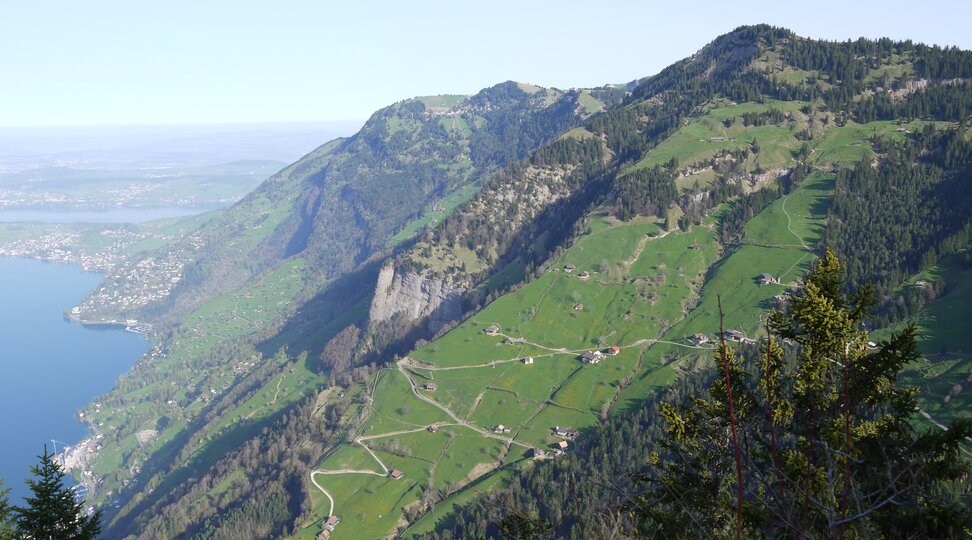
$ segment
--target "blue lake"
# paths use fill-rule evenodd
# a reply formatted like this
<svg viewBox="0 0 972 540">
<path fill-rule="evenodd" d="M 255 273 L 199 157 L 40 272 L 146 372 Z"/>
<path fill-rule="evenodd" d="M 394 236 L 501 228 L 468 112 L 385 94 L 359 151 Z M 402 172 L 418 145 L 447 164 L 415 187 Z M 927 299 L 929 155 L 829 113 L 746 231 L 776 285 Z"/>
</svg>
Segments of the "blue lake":
<svg viewBox="0 0 972 540">
<path fill-rule="evenodd" d="M 60 451 L 62 442 L 74 444 L 87 435 L 87 428 L 76 417 L 77 412 L 94 397 L 111 389 L 117 377 L 128 370 L 148 348 L 148 343 L 138 335 L 118 329 L 92 329 L 64 320 L 62 313 L 75 305 L 100 282 L 101 275 L 82 271 L 79 266 L 48 263 L 26 259 L 0 258 L 0 431 L 3 443 L 0 447 L 0 477 L 12 491 L 9 496 L 11 503 L 17 503 L 28 491 L 23 481 L 29 474 L 29 467 L 36 463 L 45 443 L 49 446 L 56 440 Z"/>
</svg>

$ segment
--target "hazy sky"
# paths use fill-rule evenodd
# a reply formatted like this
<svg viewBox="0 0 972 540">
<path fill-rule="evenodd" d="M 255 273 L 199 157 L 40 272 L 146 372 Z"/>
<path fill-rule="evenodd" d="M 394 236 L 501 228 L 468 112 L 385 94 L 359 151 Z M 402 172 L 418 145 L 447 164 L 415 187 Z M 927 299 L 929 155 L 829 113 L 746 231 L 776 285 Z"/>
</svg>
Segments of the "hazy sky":
<svg viewBox="0 0 972 540">
<path fill-rule="evenodd" d="M 804 36 L 831 39 L 884 36 L 972 49 L 972 3 L 961 0 L 860 2 L 852 0 L 791 2 L 609 1 L 397 1 L 379 2 L 171 0 L 4 0 L 0 16 L 0 126 L 85 125 L 339 120 L 365 118 L 376 109 L 404 98 L 427 94 L 469 93 L 507 79 L 565 88 L 625 82 L 654 73 L 739 25 L 763 22 L 787 27 Z"/>
</svg>

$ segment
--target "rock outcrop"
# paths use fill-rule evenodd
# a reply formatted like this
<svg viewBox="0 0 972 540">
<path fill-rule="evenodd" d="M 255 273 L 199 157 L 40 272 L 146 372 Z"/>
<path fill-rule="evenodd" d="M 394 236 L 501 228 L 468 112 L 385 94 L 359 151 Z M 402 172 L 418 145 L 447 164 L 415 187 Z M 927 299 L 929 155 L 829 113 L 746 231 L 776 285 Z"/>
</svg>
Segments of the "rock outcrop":
<svg viewBox="0 0 972 540">
<path fill-rule="evenodd" d="M 369 319 L 371 323 L 388 320 L 395 315 L 401 313 L 413 320 L 425 319 L 430 329 L 434 331 L 461 317 L 461 291 L 450 285 L 440 278 L 430 277 L 419 274 L 397 270 L 392 264 L 383 267 L 379 274 L 374 297 L 370 308 Z"/>
</svg>

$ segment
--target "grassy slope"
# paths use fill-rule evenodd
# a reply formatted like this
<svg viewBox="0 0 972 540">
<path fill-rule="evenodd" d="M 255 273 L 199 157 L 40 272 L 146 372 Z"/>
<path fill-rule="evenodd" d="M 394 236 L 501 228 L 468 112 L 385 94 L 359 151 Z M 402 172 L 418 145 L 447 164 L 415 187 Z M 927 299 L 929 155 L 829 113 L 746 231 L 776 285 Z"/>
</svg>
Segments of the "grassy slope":
<svg viewBox="0 0 972 540">
<path fill-rule="evenodd" d="M 958 418 L 972 419 L 972 335 L 969 331 L 969 322 L 972 318 L 972 269 L 963 269 L 955 257 L 946 260 L 937 266 L 913 277 L 901 287 L 916 287 L 916 281 L 923 280 L 927 282 L 945 281 L 946 287 L 945 294 L 926 306 L 913 318 L 894 327 L 874 333 L 875 339 L 887 338 L 891 332 L 900 331 L 906 324 L 913 323 L 918 331 L 919 347 L 924 356 L 904 374 L 905 382 L 920 388 L 919 398 L 921 408 L 937 421 L 944 423 Z"/>
<path fill-rule="evenodd" d="M 623 411 L 675 378 L 674 360 L 689 354 L 711 354 L 705 350 L 691 349 L 685 337 L 700 332 L 713 336 L 718 328 L 716 298 L 721 294 L 728 326 L 755 335 L 770 298 L 783 290 L 810 266 L 812 249 L 823 229 L 832 189 L 832 175 L 816 171 L 791 194 L 769 206 L 748 224 L 742 243 L 722 253 L 715 239 L 715 217 L 687 232 L 673 231 L 658 239 L 661 225 L 647 221 L 620 223 L 610 218 L 592 218 L 588 233 L 577 240 L 546 274 L 491 304 L 435 342 L 414 352 L 410 372 L 419 385 L 434 379 L 439 389 L 427 395 L 465 420 L 486 429 L 500 423 L 513 427 L 510 437 L 529 446 L 545 448 L 557 440 L 549 430 L 556 424 L 582 429 L 593 427 L 607 410 Z M 398 521 L 387 516 L 380 521 L 390 527 L 381 531 L 373 516 L 355 512 L 359 505 L 397 515 L 408 502 L 417 500 L 423 489 L 445 487 L 440 476 L 413 478 L 414 486 L 381 493 L 384 479 L 349 476 L 339 481 L 335 494 L 337 512 L 345 521 L 332 538 L 389 532 Z M 796 119 L 781 126 L 743 127 L 738 118 L 732 125 L 732 139 L 758 138 L 765 167 L 786 166 L 801 143 L 792 135 L 802 122 L 798 104 L 742 105 L 716 108 L 672 137 L 699 140 L 698 130 L 709 130 L 731 116 L 778 106 L 790 111 Z M 812 143 L 816 166 L 855 161 L 871 152 L 866 139 L 876 130 L 895 134 L 895 124 L 880 123 L 864 126 L 833 127 Z M 683 165 L 704 159 L 737 141 L 660 146 L 638 165 L 647 166 L 676 157 Z M 421 432 L 410 436 L 413 457 L 398 457 L 395 465 L 426 476 L 431 469 L 424 437 L 432 447 L 441 443 L 440 435 Z M 441 502 L 437 509 L 412 526 L 408 532 L 427 531 L 449 521 L 449 508 L 474 496 L 473 483 Z M 433 462 L 435 471 L 450 472 L 453 480 L 474 465 L 465 453 L 442 452 Z M 577 361 L 577 354 L 601 344 L 625 347 L 619 356 L 590 367 Z M 477 439 L 481 455 L 492 458 L 496 442 L 466 431 L 474 454 Z M 398 403 L 409 396 L 400 389 L 387 395 L 376 393 L 376 410 L 382 401 Z M 755 279 L 763 271 L 782 278 L 783 285 L 758 286 Z M 373 417 L 387 430 L 402 429 L 402 419 Z M 506 482 L 506 468 L 481 483 L 494 488 Z M 486 336 L 482 330 L 490 324 L 499 324 L 504 336 Z M 334 454 L 320 468 L 338 467 L 342 460 Z M 535 362 L 527 367 L 515 359 L 533 355 Z M 849 141 L 860 141 L 853 151 L 840 153 Z M 365 434 L 381 433 L 371 420 Z M 570 274 L 561 269 L 568 263 L 578 267 Z M 372 489 L 371 497 L 361 497 L 361 489 Z M 577 276 L 582 270 L 591 273 L 586 281 Z M 315 507 L 318 519 L 327 510 Z M 504 345 L 506 335 L 518 342 Z M 700 250 L 688 249 L 697 242 Z"/>
<path fill-rule="evenodd" d="M 202 371 L 191 368 L 193 358 L 221 355 L 220 347 L 227 343 L 240 343 L 257 328 L 267 324 L 279 326 L 290 312 L 290 303 L 302 286 L 302 260 L 294 259 L 239 291 L 228 293 L 205 304 L 191 314 L 178 330 L 170 348 L 153 357 L 154 370 L 167 373 L 164 382 L 156 382 L 124 393 L 125 407 L 97 409 L 93 403 L 85 410 L 95 423 L 105 422 L 102 429 L 110 430 L 114 427 L 130 434 L 115 443 L 105 445 L 92 464 L 96 473 L 108 473 L 135 456 L 148 456 L 183 434 L 190 421 L 207 410 L 212 388 L 218 393 L 249 376 L 250 372 L 262 367 L 272 373 L 265 386 L 237 406 L 222 414 L 220 421 L 199 432 L 193 447 L 204 465 L 214 460 L 267 418 L 304 397 L 321 386 L 321 379 L 308 362 L 281 354 L 266 357 L 251 344 L 236 352 L 236 358 L 247 358 L 246 364 L 214 363 Z M 134 431 L 156 428 L 159 416 L 165 416 L 169 422 L 152 444 L 140 446 L 135 439 Z M 346 313 L 318 331 L 323 337 L 332 336 L 361 312 L 359 311 Z M 150 397 L 155 392 L 162 392 L 174 402 L 159 408 Z"/>
<path fill-rule="evenodd" d="M 797 101 L 783 102 L 768 100 L 766 104 L 746 103 L 712 108 L 696 121 L 681 129 L 661 143 L 634 166 L 632 170 L 656 166 L 677 158 L 681 166 L 696 164 L 723 151 L 749 148 L 752 141 L 756 139 L 760 147 L 758 162 L 765 169 L 791 166 L 793 162 L 793 151 L 799 147 L 793 134 L 807 127 L 806 117 L 798 110 L 807 103 Z M 793 119 L 780 125 L 744 126 L 739 117 L 745 113 L 765 112 L 774 109 L 791 113 Z M 726 126 L 727 120 L 732 125 Z"/>
<path fill-rule="evenodd" d="M 186 438 L 186 428 L 224 392 L 259 369 L 272 373 L 265 387 L 220 421 L 197 432 L 190 446 L 203 467 L 211 463 L 268 418 L 321 385 L 307 362 L 281 354 L 263 355 L 249 337 L 258 329 L 279 327 L 293 312 L 292 304 L 305 287 L 304 260 L 291 259 L 243 285 L 240 289 L 217 296 L 195 308 L 174 331 L 164 350 L 156 346 L 134 371 L 124 375 L 118 386 L 107 395 L 96 399 L 84 409 L 95 425 L 107 432 L 124 434 L 117 440 L 105 440 L 103 450 L 93 459 L 92 470 L 105 476 L 105 484 L 93 494 L 100 500 L 127 478 L 127 471 L 119 471 L 123 466 L 151 456 L 162 461 Z M 171 234 L 193 231 L 195 239 L 184 236 L 182 249 L 204 237 L 235 256 L 249 253 L 287 217 L 289 207 L 298 194 L 302 178 L 294 165 L 268 181 L 269 188 L 258 188 L 230 211 L 212 214 L 177 222 L 160 222 L 140 225 L 140 230 Z M 305 160 L 327 160 L 341 143 L 337 139 L 309 153 Z M 141 447 L 134 436 L 138 430 L 159 428 L 158 439 Z M 212 235 L 225 229 L 227 220 L 239 225 L 229 239 Z M 140 250 L 151 250 L 158 239 L 151 235 L 135 246 Z M 156 382 L 145 385 L 125 385 L 124 379 L 144 377 Z M 120 405 L 99 409 L 96 404 L 105 399 Z M 330 325 L 319 332 L 323 336 L 341 329 Z"/>
<path fill-rule="evenodd" d="M 197 374 L 190 374 L 178 367 L 198 358 L 209 356 L 222 344 L 244 336 L 249 332 L 280 319 L 290 312 L 288 306 L 300 292 L 303 261 L 293 259 L 238 291 L 227 293 L 197 308 L 178 331 L 181 335 L 156 363 L 178 379 L 181 390 L 171 396 L 178 406 L 169 411 L 175 419 L 158 439 L 160 443 L 171 440 L 173 435 L 186 427 L 186 420 L 205 410 L 206 402 L 192 396 L 200 388 L 225 388 L 238 378 L 230 365 L 213 365 Z M 288 204 L 298 191 L 295 187 L 301 178 L 288 169 L 276 178 L 273 190 L 257 190 L 238 206 L 231 219 L 244 225 L 241 229 L 245 233 L 220 240 L 221 246 L 237 253 L 249 253 L 265 239 L 287 215 Z M 307 370 L 306 362 L 295 362 L 301 366 L 295 373 L 283 372 L 270 380 L 265 388 L 227 414 L 216 427 L 218 431 L 241 421 L 266 416 L 293 400 L 273 399 L 274 396 L 291 396 L 296 399 L 310 391 L 318 382 Z M 424 215 L 407 225 L 390 243 L 397 243 L 450 212 L 478 191 L 478 184 L 472 183 L 447 194 Z M 156 417 L 140 405 L 103 411 L 96 419 L 105 422 L 106 427 L 115 427 L 144 418 L 145 428 L 150 427 Z M 118 466 L 123 455 L 129 455 L 137 449 L 132 435 L 132 441 L 120 441 L 116 448 L 108 444 L 101 460 Z M 465 96 L 436 96 L 422 99 L 426 106 L 434 108 L 449 108 L 461 101 Z M 137 403 L 158 388 L 159 383 L 124 394 L 124 401 Z M 326 160 L 337 146 L 336 141 L 317 149 L 304 160 Z M 340 325 L 330 324 L 318 332 L 316 338 L 326 340 Z M 346 324 L 368 306 L 360 305 L 339 320 Z M 254 349 L 250 355 L 253 365 L 265 361 Z M 396 117 L 390 120 L 390 130 L 406 128 L 392 125 Z M 283 192 L 287 200 L 275 200 Z M 468 169 L 468 164 L 459 163 L 459 168 Z M 203 439 L 208 439 L 212 434 L 203 433 Z M 462 131 L 462 125 L 450 127 Z M 15 230 L 8 234 L 15 236 L 20 232 Z"/>
<path fill-rule="evenodd" d="M 219 344 L 227 340 L 247 335 L 261 319 L 281 319 L 286 308 L 286 298 L 291 298 L 301 283 L 296 278 L 302 261 L 297 260 L 280 268 L 242 291 L 225 295 L 205 304 L 191 315 L 180 330 L 182 335 L 171 349 L 155 358 L 157 368 L 170 373 L 164 382 L 156 382 L 125 394 L 128 403 L 140 403 L 140 398 L 162 388 L 167 384 L 177 389 L 170 391 L 170 398 L 183 409 L 173 406 L 163 412 L 176 421 L 160 434 L 160 438 L 150 447 L 141 450 L 148 451 L 159 446 L 184 427 L 186 423 L 177 421 L 190 418 L 206 407 L 206 402 L 196 395 L 196 388 L 221 387 L 234 379 L 232 366 L 217 367 L 215 372 L 200 372 L 184 367 L 190 359 L 212 353 Z M 89 416 L 98 422 L 105 422 L 106 428 L 118 427 L 137 417 L 135 411 L 110 409 L 97 410 L 89 405 Z M 97 471 L 99 460 L 115 461 L 114 453 L 133 449 L 135 445 L 129 444 L 118 450 L 107 445 L 95 465 Z M 154 414 L 141 429 L 154 428 Z M 253 356 L 254 363 L 263 361 Z"/>
<path fill-rule="evenodd" d="M 806 269 L 826 212 L 832 178 L 818 171 L 790 196 L 771 205 L 748 224 L 743 242 L 724 250 L 715 242 L 717 222 L 714 215 L 693 230 L 657 237 L 665 224 L 637 220 L 623 224 L 605 217 L 592 218 L 588 229 L 546 274 L 501 298 L 435 342 L 415 352 L 408 374 L 420 383 L 435 380 L 439 389 L 423 394 L 474 426 L 510 425 L 516 441 L 539 448 L 554 442 L 550 426 L 592 427 L 606 414 L 624 410 L 675 377 L 679 357 L 711 353 L 689 347 L 685 337 L 696 332 L 715 333 L 715 297 L 721 293 L 729 327 L 754 335 L 769 300 Z M 368 416 L 359 434 L 385 464 L 406 471 L 402 480 L 366 475 L 334 475 L 321 481 L 333 493 L 342 522 L 333 538 L 379 537 L 399 526 L 402 509 L 418 501 L 424 488 L 453 493 L 407 531 L 413 534 L 448 524 L 452 508 L 509 482 L 518 466 L 526 466 L 525 448 L 483 437 L 466 426 L 443 426 L 434 434 L 422 429 L 431 422 L 453 423 L 448 414 L 414 396 L 405 375 L 392 366 L 375 376 L 374 402 L 362 401 Z M 728 150 L 747 148 L 755 138 L 761 151 L 744 163 L 744 170 L 789 168 L 801 143 L 794 135 L 810 125 L 800 102 L 717 103 L 643 158 L 635 167 L 650 167 L 676 158 L 684 168 Z M 219 353 L 218 344 L 246 335 L 256 321 L 275 320 L 287 314 L 287 304 L 298 292 L 301 260 L 282 265 L 236 294 L 227 294 L 199 307 L 180 330 L 180 338 L 161 361 L 178 370 L 181 362 Z M 203 463 L 235 441 L 245 428 L 313 390 L 321 382 L 300 362 L 281 354 L 264 358 L 253 349 L 250 359 L 273 367 L 273 373 L 263 387 L 207 429 L 197 441 L 195 459 Z M 816 123 L 809 162 L 820 170 L 874 156 L 866 140 L 876 131 L 904 137 L 898 125 L 887 122 L 839 127 Z M 972 279 L 945 266 L 938 271 L 958 287 L 919 315 L 929 352 L 946 342 L 951 350 L 970 351 L 962 325 L 969 307 L 962 301 Z M 172 439 L 207 406 L 191 390 L 233 383 L 230 366 L 218 365 L 206 372 L 186 373 L 173 397 L 186 407 L 184 415 L 178 409 L 154 446 Z M 245 253 L 260 243 L 287 214 L 273 209 L 289 207 L 259 191 L 237 217 L 245 234 L 226 239 L 228 247 Z M 479 188 L 467 183 L 407 225 L 389 243 L 399 243 L 450 212 Z M 160 388 L 151 384 L 127 394 L 132 406 L 101 413 L 105 422 L 141 422 L 150 427 L 160 413 L 138 399 Z M 939 397 L 951 389 L 940 380 L 955 380 L 968 370 L 967 358 L 954 355 L 930 363 L 919 371 Z M 378 462 L 362 446 L 348 443 L 323 458 L 320 468 L 378 469 Z M 786 110 L 793 118 L 778 126 L 743 126 L 739 114 L 774 109 Z M 592 367 L 577 362 L 577 355 L 584 350 L 615 344 L 625 347 L 620 355 Z M 327 508 L 326 498 L 312 487 L 313 517 L 297 537 L 315 538 Z M 706 184 L 716 178 L 713 171 L 700 171 L 678 179 L 681 189 Z M 113 455 L 106 452 L 102 466 L 120 466 L 121 452 L 139 452 L 132 437 Z M 521 343 L 503 344 L 503 338 L 483 335 L 483 327 L 494 323 Z M 449 108 L 463 96 L 421 98 L 428 108 Z M 764 270 L 783 277 L 783 285 L 758 286 L 753 278 Z M 440 118 L 444 128 L 469 136 L 469 126 L 464 119 Z M 785 68 L 778 76 L 794 83 L 818 74 Z M 209 490 L 212 498 L 228 491 L 241 477 L 231 477 Z M 591 112 L 604 105 L 585 93 L 580 104 Z M 81 242 L 96 248 L 105 240 L 89 233 Z M 336 323 L 320 330 L 319 340 L 344 325 Z M 904 73 L 906 62 L 886 69 L 894 77 Z M 350 395 L 370 393 L 364 384 L 346 390 Z M 138 247 L 149 250 L 160 240 L 148 237 Z M 395 120 L 388 123 L 391 132 L 408 128 Z M 515 361 L 528 355 L 537 360 L 530 366 Z M 571 274 L 559 270 L 568 263 L 579 267 Z M 761 60 L 767 67 L 780 60 L 771 56 Z M 566 136 L 591 136 L 579 128 Z M 592 273 L 586 282 L 577 276 L 583 270 Z M 0 228 L 0 236 L 20 233 Z M 494 472 L 477 476 L 490 466 Z"/>
<path fill-rule="evenodd" d="M 397 233 L 388 240 L 388 246 L 396 245 L 410 238 L 419 231 L 429 226 L 433 226 L 450 214 L 461 204 L 471 199 L 479 191 L 479 182 L 472 182 L 443 197 L 441 201 L 432 205 L 419 217 L 406 224 L 402 230 Z"/>
</svg>

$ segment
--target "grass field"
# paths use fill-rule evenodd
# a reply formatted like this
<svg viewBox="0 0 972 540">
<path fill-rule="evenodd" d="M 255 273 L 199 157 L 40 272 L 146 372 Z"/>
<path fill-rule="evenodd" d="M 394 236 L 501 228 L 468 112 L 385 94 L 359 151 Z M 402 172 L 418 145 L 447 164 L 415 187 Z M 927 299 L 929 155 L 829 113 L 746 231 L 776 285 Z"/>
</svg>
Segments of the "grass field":
<svg viewBox="0 0 972 540">
<path fill-rule="evenodd" d="M 972 355 L 972 334 L 969 330 L 972 319 L 972 303 L 967 299 L 972 298 L 972 269 L 963 269 L 958 259 L 954 257 L 946 260 L 932 270 L 915 276 L 906 286 L 919 287 L 915 282 L 922 280 L 931 283 L 942 279 L 946 285 L 946 293 L 924 308 L 915 319 L 920 339 L 919 348 L 927 354 L 947 352 Z"/>
<path fill-rule="evenodd" d="M 411 354 L 413 362 L 405 367 L 421 393 L 478 429 L 490 430 L 500 423 L 512 428 L 502 436 L 526 446 L 513 446 L 462 426 L 442 427 L 434 434 L 423 431 L 404 433 L 434 422 L 454 423 L 443 411 L 415 397 L 405 376 L 391 368 L 380 371 L 371 413 L 359 434 L 388 466 L 403 469 L 410 482 L 421 476 L 437 489 L 453 490 L 499 465 L 507 449 L 520 460 L 530 447 L 548 448 L 559 440 L 551 434 L 553 426 L 567 426 L 583 430 L 595 426 L 619 393 L 623 381 L 638 378 L 644 344 L 681 313 L 701 285 L 706 267 L 719 256 L 710 222 L 687 233 L 676 231 L 663 235 L 658 223 L 643 219 L 625 223 L 609 218 L 594 219 L 588 229 L 547 274 L 494 302 L 444 336 Z M 331 455 L 320 467 L 324 470 L 377 466 L 363 448 L 350 446 Z M 372 479 L 348 474 L 349 485 L 332 491 L 339 508 L 351 507 Z M 619 355 L 588 366 L 578 360 L 581 352 L 615 345 L 625 347 Z M 351 519 L 362 531 L 385 521 L 367 515 Z M 492 323 L 501 326 L 500 335 L 486 335 L 483 330 Z M 420 388 L 431 381 L 438 386 L 433 392 Z M 535 359 L 529 366 L 519 360 L 529 355 Z M 577 266 L 571 273 L 563 270 L 567 264 Z M 581 279 L 580 272 L 589 272 L 590 278 Z M 688 249 L 697 242 L 701 249 Z M 668 380 L 667 375 L 651 380 Z"/>
<path fill-rule="evenodd" d="M 410 538 L 446 527 L 451 521 L 452 514 L 458 510 L 464 505 L 485 493 L 499 489 L 508 484 L 516 473 L 516 468 L 509 466 L 496 470 L 472 483 L 450 497 L 444 502 L 436 505 L 434 509 L 406 529 L 402 537 Z"/>
<path fill-rule="evenodd" d="M 476 433 L 465 429 L 451 427 L 453 436 L 448 447 L 444 448 L 436 463 L 434 481 L 431 485 L 436 489 L 451 491 L 459 486 L 468 483 L 471 474 L 481 473 L 483 469 L 479 465 L 485 463 L 488 467 L 486 471 L 496 467 L 505 451 L 506 445 L 500 441 L 489 439 L 484 439 Z"/>
<path fill-rule="evenodd" d="M 796 191 L 770 205 L 748 223 L 742 245 L 736 247 L 710 271 L 702 291 L 702 300 L 675 329 L 675 337 L 683 338 L 695 332 L 702 332 L 712 336 L 718 331 L 718 296 L 722 299 L 726 329 L 739 329 L 751 337 L 756 335 L 760 315 L 770 307 L 770 299 L 784 291 L 790 283 L 797 279 L 807 270 L 812 259 L 811 250 L 803 245 L 812 246 L 819 239 L 828 208 L 832 178 L 822 173 L 815 173 L 807 178 Z M 765 272 L 780 280 L 781 284 L 760 285 L 756 279 Z"/>
<path fill-rule="evenodd" d="M 404 375 L 394 368 L 389 368 L 379 371 L 379 379 L 374 391 L 375 399 L 372 405 L 372 415 L 369 424 L 361 435 L 372 435 L 387 432 L 390 425 L 392 430 L 401 429 L 420 428 L 436 422 L 449 421 L 448 417 L 438 409 L 414 396 Z"/>
<path fill-rule="evenodd" d="M 759 144 L 758 162 L 765 169 L 790 166 L 793 161 L 794 149 L 799 147 L 799 141 L 793 137 L 795 133 L 806 128 L 806 119 L 799 109 L 807 103 L 801 102 L 778 102 L 769 99 L 765 104 L 747 103 L 713 108 L 662 142 L 631 169 L 648 168 L 666 163 L 675 157 L 682 166 L 699 163 L 724 151 L 749 149 L 754 138 Z M 742 114 L 766 112 L 774 109 L 789 112 L 793 118 L 782 125 L 744 126 L 739 118 Z"/>
<path fill-rule="evenodd" d="M 404 374 L 391 368 L 380 371 L 371 415 L 360 432 L 383 460 L 407 473 L 401 486 L 367 502 L 367 489 L 378 490 L 382 480 L 350 475 L 334 493 L 338 508 L 380 508 L 380 518 L 367 513 L 352 518 L 362 531 L 392 530 L 393 523 L 387 516 L 416 501 L 423 486 L 457 491 L 405 532 L 417 534 L 448 523 L 454 509 L 491 486 L 504 484 L 515 471 L 499 464 L 513 460 L 525 466 L 529 448 L 550 449 L 559 439 L 552 432 L 554 425 L 589 431 L 607 414 L 629 411 L 652 393 L 674 382 L 684 358 L 712 355 L 711 346 L 694 347 L 685 338 L 701 331 L 713 339 L 718 329 L 718 298 L 722 301 L 727 326 L 755 338 L 774 297 L 791 287 L 813 263 L 813 249 L 823 232 L 833 190 L 833 174 L 816 170 L 789 194 L 769 205 L 747 223 L 741 242 L 723 247 L 716 242 L 719 210 L 688 231 L 672 230 L 655 220 L 640 218 L 624 223 L 595 213 L 585 230 L 544 275 L 503 296 L 428 345 L 412 352 L 402 368 L 419 388 L 414 390 L 435 404 L 416 398 Z M 799 103 L 770 104 L 717 105 L 649 153 L 637 166 L 659 165 L 674 157 L 683 165 L 709 158 L 724 150 L 758 140 L 760 167 L 789 166 L 801 142 L 792 135 L 807 126 Z M 876 123 L 867 125 L 829 126 L 825 136 L 812 140 L 814 165 L 848 164 L 872 152 L 866 139 L 876 132 L 903 136 L 897 123 Z M 942 399 L 955 387 L 941 382 L 969 375 L 966 359 L 950 357 L 919 373 L 948 373 L 946 379 L 935 375 L 930 392 Z M 782 107 L 792 118 L 779 126 L 743 126 L 738 116 L 745 112 L 760 112 Z M 934 318 L 956 309 L 947 296 L 925 314 L 928 326 L 941 327 L 942 339 L 964 344 L 959 327 L 940 326 Z M 353 447 L 333 453 L 320 467 L 339 468 L 368 462 L 367 451 Z M 579 362 L 581 352 L 622 346 L 621 354 L 593 365 Z M 463 425 L 441 426 L 437 432 L 394 433 L 418 428 L 432 422 Z M 497 440 L 475 430 L 490 430 L 500 423 L 511 428 Z M 760 285 L 756 279 L 765 272 L 780 280 L 780 284 Z M 496 336 L 484 333 L 490 324 L 501 328 Z M 434 392 L 421 389 L 429 381 L 438 385 Z M 529 356 L 535 360 L 529 366 L 520 360 Z M 968 399 L 965 392 L 950 400 Z M 493 473 L 474 479 L 491 468 Z"/>
<path fill-rule="evenodd" d="M 591 95 L 589 92 L 583 91 L 578 95 L 578 103 L 585 108 L 588 114 L 593 114 L 604 110 L 604 103 Z"/>
<path fill-rule="evenodd" d="M 333 540 L 383 537 L 396 526 L 401 516 L 401 508 L 409 501 L 416 499 L 420 492 L 420 486 L 406 471 L 406 477 L 396 480 L 390 478 L 365 475 L 335 475 L 327 477 L 321 482 L 337 501 L 343 501 L 335 512 L 342 518 L 342 523 L 331 536 Z M 354 510 L 341 512 L 341 508 Z"/>
<path fill-rule="evenodd" d="M 901 376 L 906 383 L 921 388 L 918 395 L 920 407 L 936 421 L 944 423 L 957 419 L 972 419 L 972 335 L 969 331 L 969 322 L 972 318 L 972 304 L 968 300 L 972 292 L 972 269 L 962 269 L 959 258 L 953 256 L 944 260 L 938 265 L 909 279 L 902 287 L 920 287 L 916 283 L 921 280 L 930 283 L 942 281 L 945 285 L 945 294 L 926 306 L 914 317 L 890 328 L 873 333 L 873 337 L 878 340 L 888 338 L 892 332 L 899 332 L 908 324 L 914 324 L 918 333 L 918 347 L 924 356 Z"/>
</svg>

